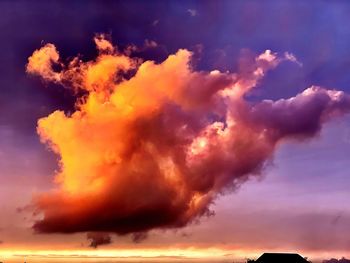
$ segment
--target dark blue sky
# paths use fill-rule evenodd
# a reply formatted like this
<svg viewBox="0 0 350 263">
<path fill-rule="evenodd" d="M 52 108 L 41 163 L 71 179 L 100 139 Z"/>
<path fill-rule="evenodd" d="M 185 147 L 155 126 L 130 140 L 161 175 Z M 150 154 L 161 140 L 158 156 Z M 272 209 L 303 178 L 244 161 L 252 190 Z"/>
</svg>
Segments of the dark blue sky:
<svg viewBox="0 0 350 263">
<path fill-rule="evenodd" d="M 91 37 L 97 32 L 106 32 L 111 34 L 114 42 L 120 45 L 134 44 L 141 45 L 145 39 L 154 40 L 160 45 L 160 50 L 151 54 L 142 54 L 147 58 L 159 60 L 180 48 L 198 50 L 198 44 L 203 47 L 197 67 L 203 69 L 235 70 L 237 66 L 237 59 L 244 48 L 257 54 L 268 48 L 276 52 L 290 52 L 296 55 L 304 67 L 286 63 L 268 76 L 263 83 L 260 96 L 268 98 L 289 97 L 313 84 L 347 91 L 350 80 L 348 72 L 350 63 L 350 35 L 349 18 L 350 4 L 346 1 L 283 1 L 271 0 L 266 1 L 101 1 L 2 1 L 0 5 L 0 22 L 2 37 L 0 56 L 2 77 L 0 81 L 1 88 L 0 103 L 2 110 L 7 112 L 6 116 L 1 116 L 0 124 L 20 125 L 21 129 L 32 128 L 33 120 L 50 112 L 52 108 L 70 106 L 71 97 L 60 89 L 43 89 L 25 75 L 24 67 L 31 52 L 43 43 L 52 42 L 57 46 L 63 57 L 67 58 L 79 53 L 84 54 L 84 58 L 89 58 L 96 53 Z M 195 14 L 190 14 L 189 9 L 195 10 Z M 11 113 L 11 120 L 7 117 Z"/>
</svg>

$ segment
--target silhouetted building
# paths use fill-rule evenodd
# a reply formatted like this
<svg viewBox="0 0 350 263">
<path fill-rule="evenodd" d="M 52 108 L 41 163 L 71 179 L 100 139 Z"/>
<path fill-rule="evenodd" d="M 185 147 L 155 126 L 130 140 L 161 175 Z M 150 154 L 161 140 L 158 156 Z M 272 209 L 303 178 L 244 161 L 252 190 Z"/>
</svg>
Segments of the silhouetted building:
<svg viewBox="0 0 350 263">
<path fill-rule="evenodd" d="M 307 260 L 298 254 L 286 253 L 265 253 L 259 257 L 255 262 L 258 263 L 309 263 Z"/>
</svg>

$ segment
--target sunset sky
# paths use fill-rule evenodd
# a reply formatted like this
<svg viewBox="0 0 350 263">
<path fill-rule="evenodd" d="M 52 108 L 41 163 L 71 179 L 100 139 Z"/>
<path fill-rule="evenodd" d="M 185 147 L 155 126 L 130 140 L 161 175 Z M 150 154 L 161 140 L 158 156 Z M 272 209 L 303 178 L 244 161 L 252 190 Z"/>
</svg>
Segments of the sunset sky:
<svg viewBox="0 0 350 263">
<path fill-rule="evenodd" d="M 232 262 L 257 257 L 264 252 L 297 252 L 315 261 L 332 258 L 350 257 L 350 173 L 350 1 L 268 0 L 262 1 L 13 1 L 0 1 L 0 73 L 0 262 L 56 262 L 171 261 Z"/>
</svg>

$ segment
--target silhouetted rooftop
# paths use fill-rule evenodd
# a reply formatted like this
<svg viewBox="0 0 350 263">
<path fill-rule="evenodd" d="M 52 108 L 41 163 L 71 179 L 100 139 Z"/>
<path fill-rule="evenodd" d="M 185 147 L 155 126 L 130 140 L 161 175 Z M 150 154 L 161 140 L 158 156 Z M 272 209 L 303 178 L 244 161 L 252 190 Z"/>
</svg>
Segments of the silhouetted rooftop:
<svg viewBox="0 0 350 263">
<path fill-rule="evenodd" d="M 265 253 L 259 257 L 256 261 L 258 263 L 307 263 L 308 261 L 298 254 L 286 253 Z"/>
</svg>

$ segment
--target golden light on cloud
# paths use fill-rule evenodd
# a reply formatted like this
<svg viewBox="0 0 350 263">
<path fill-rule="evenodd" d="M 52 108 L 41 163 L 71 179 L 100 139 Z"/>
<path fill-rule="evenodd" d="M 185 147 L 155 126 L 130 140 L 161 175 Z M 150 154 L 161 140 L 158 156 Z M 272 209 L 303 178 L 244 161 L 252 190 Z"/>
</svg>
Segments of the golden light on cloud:
<svg viewBox="0 0 350 263">
<path fill-rule="evenodd" d="M 37 130 L 42 142 L 47 144 L 59 157 L 60 168 L 55 177 L 57 185 L 53 191 L 35 196 L 33 203 L 42 216 L 33 226 L 39 232 L 110 232 L 122 235 L 133 233 L 141 234 L 153 229 L 180 228 L 202 216 L 210 214 L 209 206 L 218 195 L 229 189 L 235 189 L 252 175 L 260 174 L 272 157 L 278 143 L 288 138 L 299 139 L 310 138 L 318 133 L 323 123 L 334 116 L 348 112 L 350 108 L 350 97 L 341 91 L 329 91 L 319 87 L 312 87 L 292 98 L 275 101 L 266 100 L 255 103 L 246 100 L 246 95 L 257 85 L 267 72 L 286 60 L 297 62 L 291 54 L 281 56 L 268 50 L 256 57 L 250 65 L 241 68 L 241 72 L 233 73 L 214 70 L 210 72 L 196 71 L 191 64 L 191 52 L 182 48 L 159 64 L 152 61 L 143 62 L 117 49 L 103 34 L 94 38 L 98 52 L 97 59 L 85 62 L 76 58 L 66 65 L 62 63 L 54 44 L 48 44 L 33 53 L 28 62 L 27 72 L 84 94 L 77 100 L 74 112 L 68 114 L 62 111 L 56 111 L 38 121 Z M 54 70 L 54 65 L 59 65 L 60 70 Z"/>
</svg>

